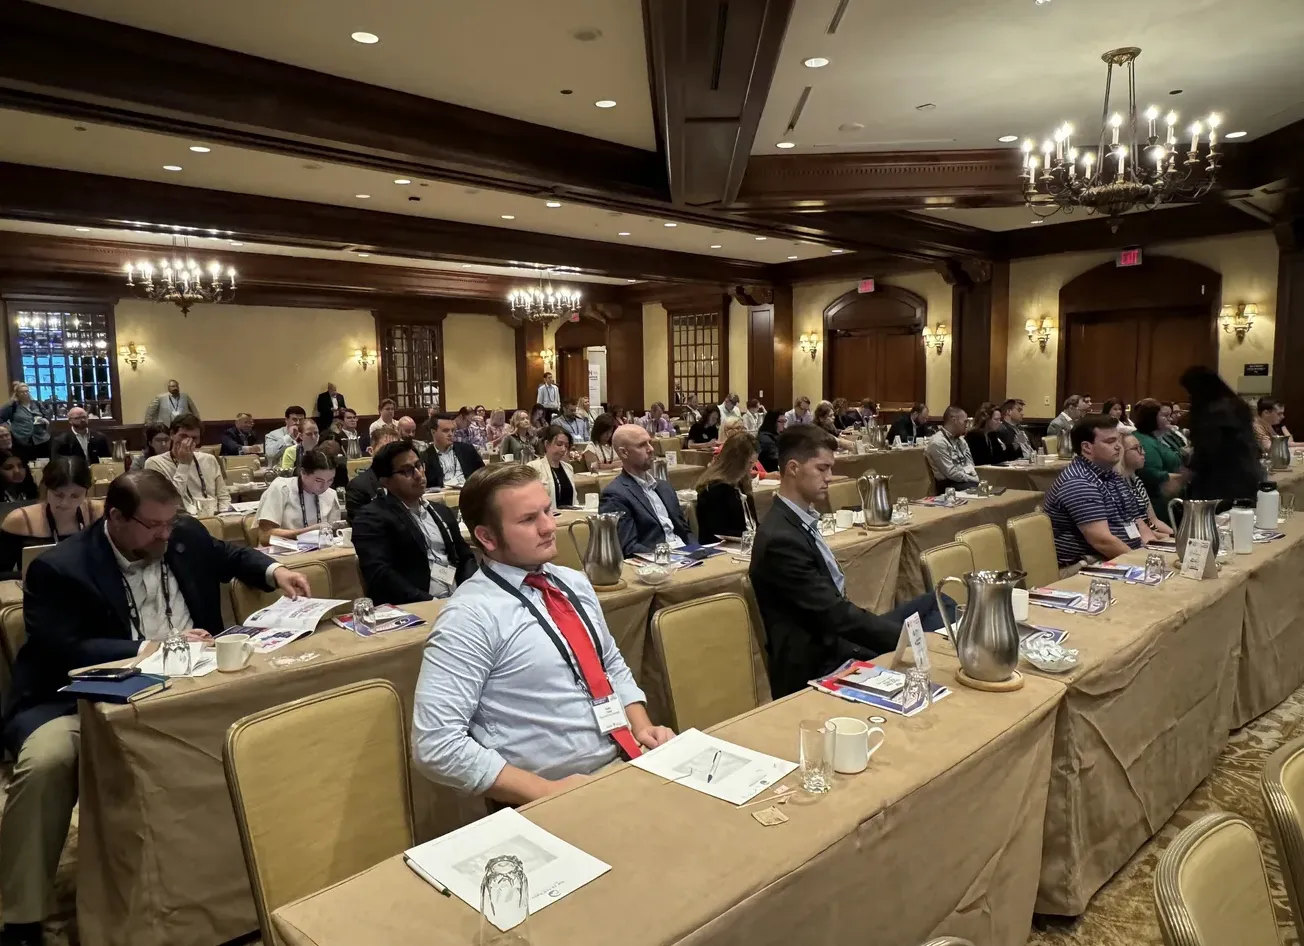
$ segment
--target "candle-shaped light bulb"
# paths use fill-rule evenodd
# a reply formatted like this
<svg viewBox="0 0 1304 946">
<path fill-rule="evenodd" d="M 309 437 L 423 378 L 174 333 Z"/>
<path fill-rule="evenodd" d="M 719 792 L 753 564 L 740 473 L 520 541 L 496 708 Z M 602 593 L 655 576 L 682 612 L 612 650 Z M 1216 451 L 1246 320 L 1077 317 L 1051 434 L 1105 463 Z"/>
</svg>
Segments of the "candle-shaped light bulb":
<svg viewBox="0 0 1304 946">
<path fill-rule="evenodd" d="M 1067 153 L 1070 180 L 1076 179 L 1076 163 L 1079 157 L 1079 151 L 1075 148 L 1071 148 Z"/>
<path fill-rule="evenodd" d="M 208 271 L 213 277 L 215 279 L 219 277 L 221 272 L 221 267 L 219 263 L 215 261 L 209 263 Z"/>
<path fill-rule="evenodd" d="M 125 270 L 127 277 L 127 285 L 133 285 L 133 266 L 130 262 L 125 265 Z"/>
<path fill-rule="evenodd" d="M 1126 155 L 1128 150 L 1126 146 L 1120 145 L 1115 152 L 1118 162 L 1118 178 L 1120 179 L 1124 176 L 1125 170 Z"/>
<path fill-rule="evenodd" d="M 1217 141 L 1217 130 L 1221 123 L 1221 116 L 1215 113 L 1208 117 L 1207 122 L 1209 129 L 1209 140 L 1211 153 L 1215 149 Z"/>
<path fill-rule="evenodd" d="M 1145 114 L 1148 124 L 1148 137 L 1152 139 L 1156 137 L 1156 123 L 1159 113 L 1157 106 L 1152 105 L 1146 110 Z"/>
<path fill-rule="evenodd" d="M 1119 145 L 1119 132 L 1122 122 L 1122 115 L 1116 112 L 1110 119 L 1110 124 L 1112 131 L 1112 145 Z"/>
<path fill-rule="evenodd" d="M 1038 166 L 1038 159 L 1034 156 L 1030 156 L 1028 160 L 1028 168 L 1030 172 L 1034 174 Z"/>
<path fill-rule="evenodd" d="M 1202 122 L 1196 121 L 1190 128 L 1192 137 L 1190 149 L 1193 152 L 1197 150 L 1199 142 L 1199 137 L 1203 130 Z"/>
<path fill-rule="evenodd" d="M 1088 151 L 1082 155 L 1082 160 L 1084 167 L 1084 173 L 1088 175 L 1091 173 L 1091 167 L 1095 160 L 1095 156 L 1094 152 Z"/>
<path fill-rule="evenodd" d="M 229 284 L 229 288 L 233 290 L 235 287 L 235 280 L 236 272 L 234 268 L 228 268 L 227 273 Z"/>
</svg>

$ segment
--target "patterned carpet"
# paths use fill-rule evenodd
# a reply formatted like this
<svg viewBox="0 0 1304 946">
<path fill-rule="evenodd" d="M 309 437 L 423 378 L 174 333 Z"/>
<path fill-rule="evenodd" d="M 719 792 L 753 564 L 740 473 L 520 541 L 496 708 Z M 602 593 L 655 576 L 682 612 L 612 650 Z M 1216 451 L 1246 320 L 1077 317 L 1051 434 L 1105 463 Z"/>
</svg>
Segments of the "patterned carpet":
<svg viewBox="0 0 1304 946">
<path fill-rule="evenodd" d="M 1241 815 L 1257 828 L 1269 872 L 1284 946 L 1300 946 L 1283 883 L 1270 842 L 1259 787 L 1259 777 L 1267 757 L 1280 746 L 1304 731 L 1304 688 L 1299 689 L 1276 708 L 1233 734 L 1213 773 L 1193 793 L 1169 822 L 1093 899 L 1086 913 L 1073 923 L 1051 918 L 1039 923 L 1027 942 L 1032 946 L 1163 946 L 1152 904 L 1152 877 L 1161 852 L 1183 828 L 1208 812 L 1221 810 Z M 76 946 L 74 872 L 77 830 L 75 818 L 57 878 L 58 916 L 46 923 L 49 946 Z M 249 939 L 240 942 L 260 946 L 261 940 Z"/>
</svg>

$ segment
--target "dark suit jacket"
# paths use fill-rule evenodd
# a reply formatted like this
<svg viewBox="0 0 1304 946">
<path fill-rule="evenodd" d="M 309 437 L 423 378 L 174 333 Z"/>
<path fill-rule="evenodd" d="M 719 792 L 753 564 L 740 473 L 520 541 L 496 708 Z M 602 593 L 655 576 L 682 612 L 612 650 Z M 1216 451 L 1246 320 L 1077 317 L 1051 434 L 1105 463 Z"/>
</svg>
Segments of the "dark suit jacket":
<svg viewBox="0 0 1304 946">
<path fill-rule="evenodd" d="M 998 431 L 989 434 L 979 431 L 970 431 L 965 435 L 975 466 L 991 465 L 1021 459 L 1022 455 L 1018 448 L 1007 444 Z"/>
<path fill-rule="evenodd" d="M 657 544 L 664 541 L 664 531 L 643 489 L 635 479 L 623 471 L 601 491 L 600 512 L 622 512 L 618 527 L 623 553 L 627 557 L 640 552 L 652 552 Z M 666 508 L 676 535 L 686 543 L 692 543 L 693 537 L 674 490 L 668 482 L 657 481 L 656 490 Z"/>
<path fill-rule="evenodd" d="M 103 434 L 92 431 L 88 431 L 88 463 L 99 463 L 112 459 L 112 449 L 107 439 Z M 86 456 L 72 431 L 68 430 L 51 438 L 51 455 Z"/>
<path fill-rule="evenodd" d="M 847 659 L 867 659 L 895 649 L 901 627 L 862 609 L 839 594 L 814 538 L 787 503 L 778 498 L 758 529 L 749 570 L 749 576 L 766 632 L 769 674 L 774 699 L 800 690 L 808 681 L 831 672 Z"/>
<path fill-rule="evenodd" d="M 12 691 L 2 734 L 6 745 L 14 754 L 31 732 L 52 719 L 75 712 L 75 701 L 56 694 L 74 668 L 136 656 L 141 641 L 133 640 L 124 583 L 101 519 L 89 528 L 65 540 L 32 563 L 25 580 L 24 610 L 27 638 L 15 660 Z M 215 540 L 198 521 L 183 516 L 173 530 L 164 559 L 186 603 L 195 628 L 217 633 L 224 629 L 221 604 L 222 583 L 235 579 L 264 590 L 271 590 L 264 577 L 273 560 L 261 552 Z"/>
<path fill-rule="evenodd" d="M 334 409 L 329 392 L 323 391 L 317 396 L 316 409 L 317 420 L 320 431 L 325 431 L 334 418 Z M 341 410 L 347 406 L 343 395 L 336 393 Z"/>
<path fill-rule="evenodd" d="M 470 477 L 472 473 L 484 466 L 483 460 L 474 446 L 467 443 L 454 442 L 452 446 L 453 453 L 458 459 L 466 478 Z M 427 450 L 424 458 L 428 488 L 442 488 L 444 484 L 443 472 L 436 447 L 432 444 Z"/>
<path fill-rule="evenodd" d="M 701 543 L 715 542 L 722 536 L 740 537 L 745 530 L 746 520 L 743 508 L 743 500 L 737 487 L 723 482 L 717 482 L 699 491 L 696 508 L 699 537 Z M 757 514 L 754 499 L 748 498 L 748 504 L 754 522 Z"/>
<path fill-rule="evenodd" d="M 378 478 L 369 466 L 357 474 L 348 482 L 345 492 L 345 508 L 347 520 L 352 523 L 360 510 L 374 500 L 380 488 Z"/>
<path fill-rule="evenodd" d="M 891 426 L 888 433 L 888 443 L 891 444 L 897 436 L 901 437 L 903 443 L 910 443 L 910 438 L 921 439 L 931 435 L 931 427 L 927 424 L 914 425 L 907 413 L 896 420 Z"/>
<path fill-rule="evenodd" d="M 233 426 L 224 430 L 221 435 L 221 456 L 241 456 L 241 448 L 255 445 L 262 446 L 264 438 L 256 433 L 253 429 L 246 433 Z"/>
<path fill-rule="evenodd" d="M 416 522 L 398 498 L 385 492 L 361 509 L 353 521 L 353 539 L 367 595 L 375 602 L 397 605 L 432 600 L 429 590 L 431 576 L 425 538 Z M 442 535 L 446 554 L 455 571 L 455 582 L 460 584 L 475 572 L 477 566 L 468 544 L 462 538 L 454 512 L 441 504 L 427 504 Z"/>
</svg>

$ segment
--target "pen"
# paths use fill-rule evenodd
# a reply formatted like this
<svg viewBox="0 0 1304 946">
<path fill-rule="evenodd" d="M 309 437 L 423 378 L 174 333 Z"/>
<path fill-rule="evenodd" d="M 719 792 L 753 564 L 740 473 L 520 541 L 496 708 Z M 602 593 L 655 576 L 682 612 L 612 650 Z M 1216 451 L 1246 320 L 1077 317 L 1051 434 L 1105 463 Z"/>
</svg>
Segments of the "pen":
<svg viewBox="0 0 1304 946">
<path fill-rule="evenodd" d="M 420 877 L 432 886 L 442 895 L 446 897 L 451 897 L 450 891 L 438 882 L 419 866 L 405 853 L 402 858 L 407 866 Z"/>
<path fill-rule="evenodd" d="M 707 784 L 711 782 L 717 770 L 721 755 L 721 750 L 716 750 L 709 772 L 706 779 Z"/>
</svg>

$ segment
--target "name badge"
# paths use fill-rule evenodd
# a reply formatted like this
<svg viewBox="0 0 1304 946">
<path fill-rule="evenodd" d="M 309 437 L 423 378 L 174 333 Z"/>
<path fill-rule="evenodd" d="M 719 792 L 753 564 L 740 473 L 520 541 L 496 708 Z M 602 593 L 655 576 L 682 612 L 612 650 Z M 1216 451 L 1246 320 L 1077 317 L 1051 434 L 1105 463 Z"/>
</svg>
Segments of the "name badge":
<svg viewBox="0 0 1304 946">
<path fill-rule="evenodd" d="M 1125 524 L 1125 531 L 1128 537 L 1132 539 L 1140 539 L 1140 534 L 1139 529 L 1134 521 L 1131 521 Z"/>
<path fill-rule="evenodd" d="M 605 698 L 592 700 L 592 709 L 600 733 L 606 734 L 629 726 L 626 714 L 617 694 L 613 693 Z"/>
<path fill-rule="evenodd" d="M 455 586 L 455 570 L 451 565 L 435 564 L 431 567 L 431 576 L 451 588 Z"/>
</svg>

